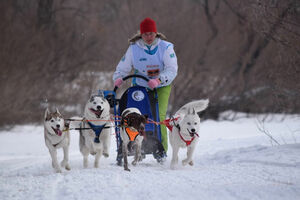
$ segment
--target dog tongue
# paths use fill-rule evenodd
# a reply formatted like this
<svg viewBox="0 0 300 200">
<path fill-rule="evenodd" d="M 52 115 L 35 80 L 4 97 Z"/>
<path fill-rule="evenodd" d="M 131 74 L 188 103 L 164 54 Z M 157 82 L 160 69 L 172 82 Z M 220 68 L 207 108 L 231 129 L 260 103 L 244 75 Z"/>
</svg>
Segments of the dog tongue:
<svg viewBox="0 0 300 200">
<path fill-rule="evenodd" d="M 94 113 L 96 113 L 94 114 L 98 117 L 96 118 L 100 118 L 101 114 L 102 114 L 102 110 L 95 110 L 91 108 L 90 110 Z"/>
<path fill-rule="evenodd" d="M 62 131 L 60 129 L 56 129 L 56 132 L 58 136 L 61 136 L 62 135 Z"/>
</svg>

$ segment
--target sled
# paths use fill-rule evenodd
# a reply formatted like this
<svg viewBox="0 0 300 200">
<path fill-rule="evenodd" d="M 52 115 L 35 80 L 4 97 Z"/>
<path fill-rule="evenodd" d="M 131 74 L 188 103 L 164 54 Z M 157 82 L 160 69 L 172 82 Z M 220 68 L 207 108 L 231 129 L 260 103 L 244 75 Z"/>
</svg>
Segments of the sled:
<svg viewBox="0 0 300 200">
<path fill-rule="evenodd" d="M 155 88 L 150 96 L 147 88 L 140 86 L 131 86 L 121 95 L 120 99 L 116 99 L 116 92 L 119 87 L 115 87 L 113 91 L 100 91 L 108 101 L 111 107 L 114 111 L 115 125 L 115 131 L 117 150 L 118 153 L 116 158 L 118 165 L 121 165 L 123 156 L 122 153 L 122 142 L 120 134 L 120 117 L 122 112 L 127 108 L 133 107 L 139 109 L 141 113 L 148 116 L 148 122 L 145 127 L 145 137 L 142 144 L 142 155 L 143 159 L 147 154 L 152 154 L 157 161 L 160 163 L 165 155 L 164 149 L 161 143 L 161 136 L 160 125 L 155 124 L 154 122 L 159 122 L 159 110 L 157 96 L 157 92 Z M 140 78 L 148 82 L 149 79 L 143 76 L 139 75 L 130 75 L 123 78 L 123 81 L 133 78 Z M 133 152 L 129 152 L 129 156 L 133 156 Z"/>
</svg>

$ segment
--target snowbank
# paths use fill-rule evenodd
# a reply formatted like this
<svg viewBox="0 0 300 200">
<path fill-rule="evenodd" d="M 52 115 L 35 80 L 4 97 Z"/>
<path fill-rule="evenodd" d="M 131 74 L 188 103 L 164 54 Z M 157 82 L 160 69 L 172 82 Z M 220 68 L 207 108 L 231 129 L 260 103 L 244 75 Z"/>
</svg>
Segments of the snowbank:
<svg viewBox="0 0 300 200">
<path fill-rule="evenodd" d="M 53 172 L 48 151 L 44 144 L 43 131 L 43 126 L 18 126 L 10 131 L 0 132 L 0 199 L 4 200 L 19 199 L 28 199 L 32 200 L 41 199 L 86 199 L 120 199 L 125 200 L 170 199 L 174 200 L 203 199 L 284 199 L 295 200 L 300 198 L 300 127 L 299 118 L 292 116 L 286 118 L 282 121 L 282 116 L 276 116 L 271 121 L 267 120 L 263 123 L 265 131 L 269 132 L 282 145 L 276 145 L 262 132 L 258 128 L 260 119 L 256 117 L 252 118 L 218 122 L 209 120 L 202 123 L 201 138 L 196 150 L 194 160 L 195 165 L 185 167 L 179 166 L 177 170 L 169 170 L 171 148 L 168 152 L 169 157 L 164 165 L 160 165 L 149 155 L 137 167 L 130 166 L 132 172 L 127 172 L 115 165 L 116 151 L 116 146 L 112 137 L 111 155 L 108 159 L 102 158 L 100 162 L 100 168 L 96 169 L 92 168 L 93 156 L 89 158 L 90 168 L 83 169 L 81 156 L 78 145 L 78 132 L 71 131 L 70 163 L 72 170 L 57 174 Z M 185 155 L 185 151 L 181 150 L 180 155 L 181 160 Z M 59 158 L 62 159 L 62 152 L 59 150 Z"/>
</svg>

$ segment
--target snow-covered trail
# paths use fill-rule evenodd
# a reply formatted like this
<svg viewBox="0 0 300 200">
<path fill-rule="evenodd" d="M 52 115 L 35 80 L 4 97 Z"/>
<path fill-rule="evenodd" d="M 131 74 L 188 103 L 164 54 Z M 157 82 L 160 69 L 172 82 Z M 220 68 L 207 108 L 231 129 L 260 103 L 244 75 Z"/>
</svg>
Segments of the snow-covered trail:
<svg viewBox="0 0 300 200">
<path fill-rule="evenodd" d="M 44 144 L 43 131 L 42 126 L 19 126 L 8 132 L 0 132 L 0 199 L 4 200 L 19 199 L 67 199 L 120 199 L 124 200 L 145 199 L 186 199 L 284 199 L 295 200 L 300 198 L 300 127 L 299 118 L 292 117 L 283 121 L 266 122 L 266 127 L 282 145 L 272 146 L 268 138 L 258 130 L 254 119 L 243 119 L 232 122 L 205 121 L 202 125 L 201 138 L 196 150 L 194 159 L 195 165 L 185 167 L 179 166 L 177 170 L 169 170 L 171 148 L 168 152 L 169 157 L 164 165 L 157 164 L 150 154 L 142 163 L 134 167 L 130 165 L 131 172 L 124 171 L 122 167 L 116 166 L 115 161 L 116 156 L 114 139 L 112 139 L 111 154 L 108 159 L 102 158 L 100 168 L 93 169 L 93 156 L 90 157 L 90 168 L 83 169 L 81 156 L 78 145 L 78 133 L 71 131 L 70 163 L 72 170 L 57 174 L 53 172 L 48 151 Z M 180 151 L 180 161 L 184 156 L 186 151 Z M 62 159 L 62 152 L 59 150 L 59 158 Z"/>
</svg>

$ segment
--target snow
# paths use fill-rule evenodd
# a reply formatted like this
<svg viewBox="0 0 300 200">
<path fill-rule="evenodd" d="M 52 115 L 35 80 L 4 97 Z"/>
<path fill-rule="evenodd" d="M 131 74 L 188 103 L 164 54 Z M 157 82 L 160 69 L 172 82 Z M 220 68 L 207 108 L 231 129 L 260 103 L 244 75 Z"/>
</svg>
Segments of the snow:
<svg viewBox="0 0 300 200">
<path fill-rule="evenodd" d="M 82 165 L 82 157 L 79 151 L 77 131 L 71 131 L 70 162 L 72 170 L 58 174 L 53 171 L 49 153 L 44 143 L 43 127 L 34 125 L 18 126 L 9 131 L 0 132 L 0 200 L 25 199 L 36 200 L 41 199 L 58 200 L 69 199 L 101 200 L 110 199 L 134 200 L 163 199 L 181 200 L 196 199 L 270 199 L 274 200 L 279 199 L 295 200 L 300 198 L 300 129 L 299 116 L 290 115 L 284 118 L 280 115 L 272 115 L 272 119 L 267 119 L 263 122 L 263 117 L 253 116 L 232 121 L 215 121 L 209 120 L 202 122 L 199 142 L 194 157 L 194 166 L 179 166 L 175 171 L 169 168 L 171 157 L 171 146 L 168 152 L 168 157 L 166 163 L 161 165 L 156 162 L 151 155 L 147 155 L 146 159 L 135 167 L 130 165 L 131 172 L 124 171 L 122 167 L 117 166 L 115 161 L 116 155 L 116 144 L 112 136 L 112 144 L 109 158 L 102 158 L 98 169 L 93 168 L 93 156 L 89 157 L 89 167 L 85 170 Z M 265 131 L 271 134 L 280 145 L 273 142 L 262 132 L 258 129 L 258 125 L 263 125 Z M 186 151 L 180 150 L 180 161 L 184 156 Z M 58 150 L 59 159 L 62 160 L 62 150 Z"/>
</svg>

